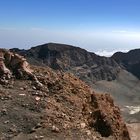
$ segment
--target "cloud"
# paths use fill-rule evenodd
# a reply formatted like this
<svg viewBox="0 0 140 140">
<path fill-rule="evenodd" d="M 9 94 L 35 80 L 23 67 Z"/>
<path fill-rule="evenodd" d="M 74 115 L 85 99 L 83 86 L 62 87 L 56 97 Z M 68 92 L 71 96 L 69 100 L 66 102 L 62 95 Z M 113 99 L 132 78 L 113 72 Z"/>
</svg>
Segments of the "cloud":
<svg viewBox="0 0 140 140">
<path fill-rule="evenodd" d="M 120 37 L 124 37 L 129 38 L 127 37 L 132 37 L 137 39 L 138 37 L 140 40 L 140 33 L 138 30 L 137 32 L 135 31 L 119 30 L 114 30 L 112 31 L 112 35 L 114 35 L 118 36 L 119 35 Z"/>
<path fill-rule="evenodd" d="M 128 52 L 130 50 L 123 50 L 120 49 L 111 51 L 102 50 L 95 52 L 97 54 L 101 56 L 105 56 L 109 57 L 113 55 L 114 53 L 119 52 Z"/>
</svg>

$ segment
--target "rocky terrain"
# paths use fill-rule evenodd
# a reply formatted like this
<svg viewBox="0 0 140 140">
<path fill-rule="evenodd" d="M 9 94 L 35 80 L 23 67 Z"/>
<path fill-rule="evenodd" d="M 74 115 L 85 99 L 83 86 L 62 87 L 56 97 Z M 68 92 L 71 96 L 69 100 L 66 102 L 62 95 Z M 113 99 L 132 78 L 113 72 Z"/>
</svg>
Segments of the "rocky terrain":
<svg viewBox="0 0 140 140">
<path fill-rule="evenodd" d="M 131 50 L 127 53 L 117 52 L 111 58 L 103 57 L 99 56 L 95 54 L 80 48 L 68 45 L 60 44 L 51 43 L 33 47 L 28 50 L 11 49 L 11 51 L 16 52 L 26 57 L 31 64 L 43 66 L 48 66 L 56 70 L 61 70 L 65 72 L 69 72 L 74 74 L 74 75 L 87 83 L 95 91 L 103 94 L 107 93 L 111 94 L 116 104 L 120 107 L 123 117 L 128 124 L 129 128 L 131 128 L 132 133 L 130 132 L 132 140 L 138 140 L 138 135 L 140 119 L 139 115 L 140 111 L 140 94 L 139 96 L 140 90 L 140 72 L 139 74 L 140 68 L 140 49 Z"/>
<path fill-rule="evenodd" d="M 50 68 L 37 66 L 30 66 L 27 62 L 25 58 L 23 62 L 23 57 L 5 50 L 0 50 L 1 54 L 1 66 L 0 68 L 1 72 L 0 74 L 2 81 L 0 85 L 0 137 L 1 140 L 37 140 L 41 139 L 45 140 L 56 139 L 71 139 L 75 140 L 79 139 L 104 140 L 129 140 L 129 134 L 126 126 L 123 121 L 121 117 L 119 108 L 115 106 L 113 100 L 109 94 L 102 94 L 96 93 L 88 86 L 83 82 L 71 74 L 60 71 L 55 71 Z M 7 63 L 12 61 L 11 60 L 16 60 L 15 63 Z M 10 54 L 10 59 L 7 54 Z"/>
</svg>

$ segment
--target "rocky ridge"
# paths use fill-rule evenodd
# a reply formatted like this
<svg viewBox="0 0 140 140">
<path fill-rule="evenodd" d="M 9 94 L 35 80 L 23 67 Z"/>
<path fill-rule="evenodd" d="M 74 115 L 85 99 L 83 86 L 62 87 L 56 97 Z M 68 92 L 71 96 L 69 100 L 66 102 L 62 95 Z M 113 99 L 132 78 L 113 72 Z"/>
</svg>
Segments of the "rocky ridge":
<svg viewBox="0 0 140 140">
<path fill-rule="evenodd" d="M 13 51 L 22 55 L 24 55 L 31 64 L 39 65 L 44 66 L 48 66 L 56 70 L 61 70 L 65 72 L 70 72 L 77 76 L 82 80 L 91 85 L 96 81 L 103 80 L 111 81 L 112 80 L 116 79 L 117 76 L 121 68 L 120 67 L 112 58 L 102 57 L 95 54 L 87 51 L 78 47 L 63 44 L 47 43 L 49 44 L 39 45 L 41 46 L 32 47 L 31 49 L 27 50 L 11 49 L 11 51 Z"/>
</svg>

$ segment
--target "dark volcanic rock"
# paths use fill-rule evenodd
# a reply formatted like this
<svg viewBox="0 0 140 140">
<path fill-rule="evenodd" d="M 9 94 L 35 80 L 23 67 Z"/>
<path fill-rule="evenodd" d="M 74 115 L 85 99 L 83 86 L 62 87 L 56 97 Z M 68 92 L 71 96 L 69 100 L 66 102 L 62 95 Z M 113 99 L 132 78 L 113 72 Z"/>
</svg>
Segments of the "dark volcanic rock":
<svg viewBox="0 0 140 140">
<path fill-rule="evenodd" d="M 132 50 L 127 53 L 118 52 L 113 55 L 112 58 L 121 65 L 128 71 L 130 72 L 140 79 L 140 49 L 134 49 L 136 50 Z"/>
<path fill-rule="evenodd" d="M 14 49 L 11 50 L 14 51 L 15 51 L 22 55 L 26 56 L 27 60 L 32 64 L 46 66 L 48 66 L 54 69 L 57 69 L 74 73 L 77 76 L 81 79 L 85 81 L 90 84 L 91 84 L 96 81 L 101 80 L 109 80 L 107 81 L 113 80 L 116 78 L 118 73 L 120 69 L 119 65 L 111 58 L 103 57 L 97 55 L 93 53 L 87 51 L 78 47 L 71 46 L 69 45 L 60 44 L 48 43 L 50 44 L 39 45 L 41 46 L 34 47 L 26 51 Z"/>
</svg>

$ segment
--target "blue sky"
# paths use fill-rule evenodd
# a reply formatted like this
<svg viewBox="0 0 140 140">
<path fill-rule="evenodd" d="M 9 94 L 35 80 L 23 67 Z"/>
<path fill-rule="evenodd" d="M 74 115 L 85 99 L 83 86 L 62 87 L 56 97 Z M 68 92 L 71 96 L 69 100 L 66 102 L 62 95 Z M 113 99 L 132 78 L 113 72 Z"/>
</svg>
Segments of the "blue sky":
<svg viewBox="0 0 140 140">
<path fill-rule="evenodd" d="M 124 51 L 140 47 L 140 16 L 139 18 L 140 10 L 140 0 L 0 0 L 0 47 L 10 48 L 14 47 L 25 48 L 29 48 L 36 45 L 45 43 L 50 42 L 54 42 L 70 44 L 82 47 L 90 51 L 92 51 L 105 54 L 120 50 Z"/>
</svg>

